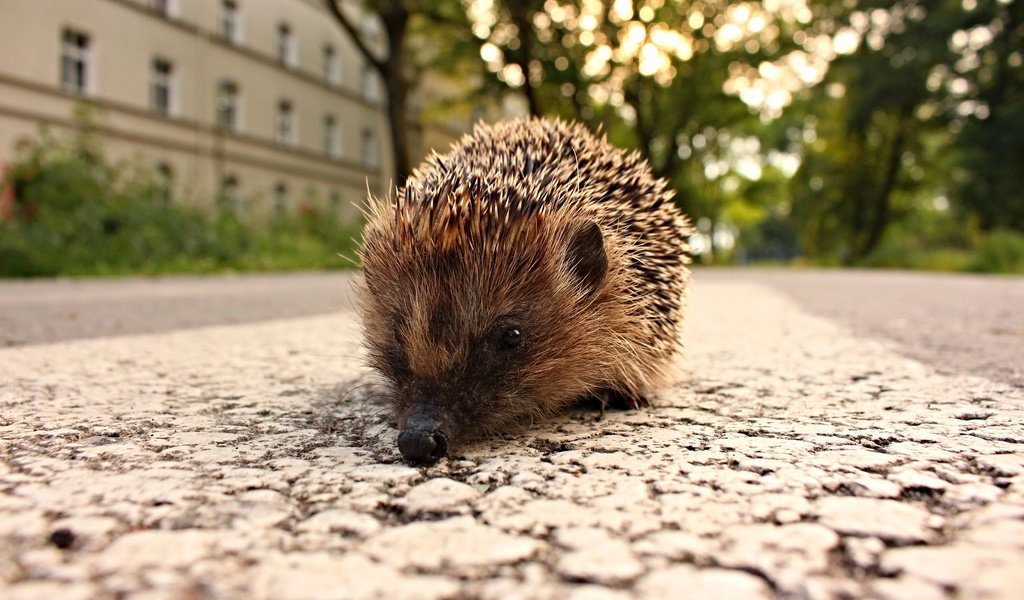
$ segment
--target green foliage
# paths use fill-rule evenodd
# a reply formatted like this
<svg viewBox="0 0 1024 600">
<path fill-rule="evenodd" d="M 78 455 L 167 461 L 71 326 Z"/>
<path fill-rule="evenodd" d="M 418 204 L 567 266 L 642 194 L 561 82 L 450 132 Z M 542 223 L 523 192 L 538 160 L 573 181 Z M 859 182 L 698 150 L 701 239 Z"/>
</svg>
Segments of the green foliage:
<svg viewBox="0 0 1024 600">
<path fill-rule="evenodd" d="M 337 253 L 352 254 L 358 223 L 342 224 L 309 207 L 299 215 L 261 224 L 247 224 L 235 212 L 223 211 L 213 216 L 197 208 L 164 202 L 167 195 L 151 172 L 106 160 L 86 121 L 81 132 L 70 140 L 60 140 L 44 131 L 41 142 L 24 149 L 7 176 L 16 196 L 14 219 L 0 225 L 0 276 L 19 277 L 220 271 L 227 270 L 267 270 L 305 268 L 343 268 L 351 264 Z"/>
<path fill-rule="evenodd" d="M 434 67 L 474 82 L 476 101 L 486 104 L 508 93 L 525 98 L 531 113 L 582 121 L 593 129 L 602 129 L 615 146 L 636 149 L 658 177 L 668 179 L 677 192 L 677 201 L 694 220 L 708 220 L 712 230 L 748 227 L 750 216 L 764 216 L 763 196 L 755 202 L 744 196 L 749 183 L 729 159 L 737 139 L 757 136 L 760 129 L 758 117 L 735 93 L 725 93 L 726 81 L 744 66 L 756 70 L 756 65 L 793 46 L 787 35 L 778 35 L 771 44 L 760 44 L 752 33 L 746 43 L 722 43 L 715 37 L 732 2 L 716 0 L 700 3 L 668 2 L 633 3 L 524 0 L 464 3 L 492 8 L 471 30 L 478 37 L 460 38 Z M 761 26 L 788 35 L 796 26 L 768 11 Z M 712 162 L 715 175 L 707 176 L 706 166 Z M 649 60 L 654 49 L 660 58 Z"/>
<path fill-rule="evenodd" d="M 754 226 L 741 231 L 742 253 L 746 261 L 781 263 L 795 259 L 799 253 L 798 237 L 799 233 L 792 219 L 777 213 L 768 215 Z"/>
<path fill-rule="evenodd" d="M 969 267 L 971 271 L 993 273 L 1011 273 L 1024 274 L 1024 234 L 1007 230 L 996 230 L 987 236 L 980 244 L 977 252 Z"/>
<path fill-rule="evenodd" d="M 614 144 L 638 150 L 658 175 L 670 181 L 684 210 L 703 226 L 704 245 L 720 231 L 737 234 L 736 260 L 786 260 L 798 251 L 808 263 L 965 269 L 989 231 L 1002 227 L 1024 232 L 1024 69 L 1020 68 L 1024 43 L 1024 2 L 999 0 L 807 0 L 811 15 L 772 11 L 766 3 L 740 3 L 727 0 L 650 2 L 499 0 L 464 4 L 494 7 L 471 29 L 477 38 L 460 38 L 440 64 L 477 83 L 478 103 L 509 93 L 525 98 L 532 112 L 575 119 L 605 130 Z M 777 82 L 800 78 L 781 117 L 748 108 L 734 77 L 773 79 Z M 747 177 L 739 166 L 737 142 L 756 137 L 761 177 Z M 687 42 L 658 67 L 644 69 L 642 57 L 676 35 Z M 785 75 L 787 62 L 816 58 L 829 62 L 822 81 L 800 69 Z M 727 44 L 722 28 L 738 14 L 747 42 Z M 939 199 L 948 204 L 947 232 L 936 236 L 932 203 Z M 773 171 L 772 152 L 794 159 L 784 173 Z M 710 246 L 701 261 L 718 263 L 730 253 Z M 772 35 L 751 35 L 749 15 L 759 14 L 759 29 Z M 856 43 L 832 45 L 842 34 Z"/>
<path fill-rule="evenodd" d="M 922 209 L 911 217 L 892 226 L 878 245 L 870 254 L 854 264 L 860 267 L 904 269 L 953 272 L 1024 273 L 1024 235 L 1009 230 L 981 231 L 967 219 L 967 223 L 948 212 Z"/>
<path fill-rule="evenodd" d="M 955 245 L 930 243 L 894 227 L 878 247 L 857 266 L 877 268 L 889 268 L 955 272 L 1006 273 L 1024 274 L 1024 235 L 1006 230 L 999 230 L 981 235 L 980 242 L 967 247 Z"/>
<path fill-rule="evenodd" d="M 953 117 L 953 124 L 962 128 L 953 141 L 957 168 L 954 191 L 959 203 L 976 215 L 985 229 L 1009 228 L 1024 231 L 1024 137 L 1024 69 L 1020 68 L 1024 44 L 1024 2 L 1001 2 L 997 0 L 982 0 L 965 19 L 963 26 L 993 32 L 989 43 L 977 48 L 969 44 L 963 49 L 964 61 L 971 57 L 970 68 L 954 68 L 968 83 L 966 95 L 961 103 L 953 103 L 956 110 L 974 109 L 973 114 L 966 118 L 959 114 Z"/>
<path fill-rule="evenodd" d="M 1018 166 L 1024 159 L 1023 130 L 1024 78 L 1018 65 L 1024 34 L 1024 4 L 984 0 L 975 3 L 868 0 L 822 0 L 815 3 L 820 21 L 815 25 L 827 31 L 846 26 L 866 28 L 857 52 L 833 60 L 824 83 L 808 91 L 787 117 L 799 127 L 814 127 L 814 135 L 798 145 L 804 161 L 790 187 L 803 250 L 809 257 L 839 259 L 846 264 L 953 269 L 965 268 L 964 244 L 922 237 L 918 229 L 932 199 L 948 199 L 960 221 L 949 225 L 964 237 L 1001 226 L 1024 230 L 1024 172 Z M 842 91 L 836 96 L 826 92 L 829 88 Z"/>
<path fill-rule="evenodd" d="M 919 238 L 901 232 L 898 227 L 893 227 L 872 253 L 856 264 L 865 267 L 944 271 L 965 271 L 972 260 L 972 253 L 968 250 L 960 248 L 936 246 L 922 242 Z"/>
</svg>

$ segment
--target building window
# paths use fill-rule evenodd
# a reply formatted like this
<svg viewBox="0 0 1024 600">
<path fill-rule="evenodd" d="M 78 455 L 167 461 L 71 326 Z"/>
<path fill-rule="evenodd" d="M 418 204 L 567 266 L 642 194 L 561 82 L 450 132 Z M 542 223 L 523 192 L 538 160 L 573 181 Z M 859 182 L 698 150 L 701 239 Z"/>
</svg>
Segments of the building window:
<svg viewBox="0 0 1024 600">
<path fill-rule="evenodd" d="M 367 128 L 362 131 L 362 141 L 361 155 L 364 166 L 371 167 L 376 167 L 378 164 L 378 150 L 373 130 Z"/>
<path fill-rule="evenodd" d="M 232 174 L 224 175 L 221 180 L 217 198 L 218 207 L 222 210 L 237 210 L 239 203 L 239 181 L 236 175 Z"/>
<path fill-rule="evenodd" d="M 160 204 L 169 204 L 172 199 L 173 186 L 174 182 L 173 171 L 172 166 L 164 161 L 156 165 L 156 188 L 154 196 L 154 200 Z"/>
<path fill-rule="evenodd" d="M 282 100 L 278 102 L 276 128 L 276 140 L 279 144 L 290 147 L 296 145 L 297 139 L 294 110 L 290 101 L 286 100 Z"/>
<path fill-rule="evenodd" d="M 160 58 L 155 58 L 152 63 L 152 75 L 150 99 L 151 109 L 160 114 L 168 116 L 173 112 L 173 66 L 170 61 Z"/>
<path fill-rule="evenodd" d="M 285 23 L 278 24 L 278 60 L 285 66 L 290 68 L 296 66 L 297 60 L 297 40 L 290 26 Z"/>
<path fill-rule="evenodd" d="M 339 129 L 334 115 L 327 115 L 324 119 L 323 129 L 324 133 L 324 153 L 331 158 L 337 158 L 341 155 L 340 148 L 340 140 Z"/>
<path fill-rule="evenodd" d="M 236 0 L 222 0 L 218 27 L 221 38 L 233 44 L 239 44 L 242 40 L 241 19 Z"/>
<path fill-rule="evenodd" d="M 373 66 L 368 63 L 364 63 L 361 75 L 361 91 L 363 99 L 369 102 L 376 102 L 380 100 L 380 95 L 376 72 Z"/>
<path fill-rule="evenodd" d="M 88 35 L 71 29 L 64 29 L 62 33 L 61 68 L 61 85 L 65 90 L 78 94 L 86 94 L 89 90 L 89 60 L 90 40 Z"/>
<path fill-rule="evenodd" d="M 216 112 L 217 118 L 217 125 L 220 129 L 228 131 L 236 132 L 240 130 L 240 113 L 238 88 L 235 82 L 228 80 L 223 80 L 218 84 Z"/>
<path fill-rule="evenodd" d="M 332 45 L 324 45 L 323 54 L 323 77 L 326 83 L 333 86 L 338 86 L 341 82 L 341 69 L 340 58 Z"/>
<path fill-rule="evenodd" d="M 178 12 L 177 0 L 150 0 L 150 6 L 153 11 L 154 12 L 166 18 L 170 18 L 176 16 Z"/>
<path fill-rule="evenodd" d="M 273 200 L 273 209 L 276 215 L 283 215 L 285 211 L 287 203 L 287 192 L 288 194 L 287 185 L 283 182 L 279 182 L 274 185 Z"/>
</svg>

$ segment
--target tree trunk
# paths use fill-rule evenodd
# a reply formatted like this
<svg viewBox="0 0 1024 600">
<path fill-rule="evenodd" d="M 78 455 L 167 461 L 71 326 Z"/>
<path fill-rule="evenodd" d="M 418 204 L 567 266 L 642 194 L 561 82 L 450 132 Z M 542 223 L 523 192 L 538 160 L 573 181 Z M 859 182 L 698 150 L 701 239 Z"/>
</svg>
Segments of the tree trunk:
<svg viewBox="0 0 1024 600">
<path fill-rule="evenodd" d="M 524 76 L 523 92 L 528 103 L 529 111 L 532 116 L 541 116 L 542 112 L 536 90 L 530 79 L 530 64 L 533 60 L 532 41 L 531 33 L 533 29 L 530 16 L 529 0 L 508 0 L 508 6 L 512 22 L 517 26 L 520 44 L 519 49 L 513 53 L 513 63 L 518 65 L 522 71 Z"/>
<path fill-rule="evenodd" d="M 844 266 L 852 266 L 862 255 L 861 250 L 867 218 L 866 213 L 868 209 L 867 200 L 868 189 L 865 184 L 870 181 L 870 167 L 865 167 L 866 132 L 858 128 L 847 143 L 855 148 L 857 158 L 855 162 L 857 169 L 847 177 L 844 186 L 844 195 L 852 196 L 854 200 L 850 219 L 848 243 L 840 258 L 841 262 Z"/>
<path fill-rule="evenodd" d="M 639 84 L 634 83 L 633 85 L 627 85 L 623 90 L 625 99 L 627 104 L 633 107 L 635 114 L 634 123 L 632 129 L 638 140 L 638 149 L 643 157 L 651 167 L 657 177 L 657 174 L 653 160 L 654 135 L 648 126 L 646 116 L 643 112 L 643 108 L 640 98 L 640 92 L 634 87 Z"/>
<path fill-rule="evenodd" d="M 402 187 L 410 172 L 407 126 L 407 102 L 409 85 L 405 71 L 404 43 L 411 12 L 402 0 L 376 3 L 373 10 L 382 21 L 387 39 L 386 55 L 382 57 L 362 38 L 359 30 L 349 21 L 337 0 L 325 0 L 326 7 L 335 20 L 348 34 L 354 44 L 368 64 L 373 67 L 383 82 L 386 92 L 385 105 L 388 122 L 394 175 L 393 185 Z"/>
<path fill-rule="evenodd" d="M 717 212 L 717 208 L 713 210 L 714 217 L 708 217 L 709 221 L 708 239 L 709 245 L 710 264 L 714 264 L 717 260 L 717 256 L 718 250 L 715 238 L 716 229 L 718 225 Z"/>
<path fill-rule="evenodd" d="M 886 168 L 883 178 L 874 202 L 874 215 L 867 234 L 867 238 L 862 249 L 862 256 L 866 256 L 875 249 L 880 242 L 888 226 L 889 222 L 892 194 L 896 186 L 902 163 L 902 156 L 906 141 L 907 115 L 899 114 L 896 119 L 896 127 Z"/>
<path fill-rule="evenodd" d="M 400 1 L 395 1 L 391 12 L 382 14 L 388 37 L 389 52 L 384 65 L 386 73 L 384 77 L 387 94 L 387 115 L 389 124 L 395 182 L 394 185 L 401 188 L 411 171 L 409 153 L 408 134 L 406 122 L 409 117 L 407 108 L 408 90 L 409 86 L 406 78 L 405 67 L 404 43 L 409 17 L 409 12 Z"/>
</svg>

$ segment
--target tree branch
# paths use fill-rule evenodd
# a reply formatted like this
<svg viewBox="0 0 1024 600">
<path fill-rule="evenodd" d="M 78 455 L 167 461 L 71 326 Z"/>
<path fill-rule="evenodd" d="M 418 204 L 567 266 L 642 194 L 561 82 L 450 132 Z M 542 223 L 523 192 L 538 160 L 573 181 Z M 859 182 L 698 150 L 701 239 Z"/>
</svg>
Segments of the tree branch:
<svg viewBox="0 0 1024 600">
<path fill-rule="evenodd" d="M 325 4 L 329 11 L 335 19 L 348 34 L 359 51 L 368 62 L 383 76 L 385 76 L 386 66 L 384 60 L 376 56 L 372 50 L 366 45 L 357 29 L 344 14 L 337 0 L 324 0 Z"/>
<path fill-rule="evenodd" d="M 653 172 L 657 175 L 655 168 L 653 153 L 653 133 L 647 128 L 645 117 L 642 113 L 642 108 L 640 100 L 640 94 L 635 87 L 640 84 L 635 81 L 631 82 L 627 82 L 623 89 L 625 100 L 634 108 L 635 116 L 634 126 L 632 128 L 639 141 L 639 149 L 642 155 L 647 161 Z"/>
<path fill-rule="evenodd" d="M 442 7 L 427 3 L 414 9 L 416 13 L 435 24 L 468 27 L 468 21 L 464 13 L 458 14 L 446 14 Z"/>
<path fill-rule="evenodd" d="M 528 103 L 530 114 L 534 116 L 542 116 L 542 112 L 537 92 L 530 78 L 530 64 L 533 60 L 532 41 L 532 23 L 527 0 L 510 0 L 507 4 L 511 19 L 518 29 L 519 33 L 520 47 L 513 54 L 512 62 L 518 65 L 524 76 L 524 82 L 523 91 Z"/>
<path fill-rule="evenodd" d="M 892 195 L 897 185 L 902 166 L 902 157 L 909 133 L 908 129 L 911 116 L 906 112 L 899 112 L 895 118 L 895 124 L 896 130 L 891 145 L 883 179 L 875 199 L 875 211 L 872 222 L 868 231 L 868 237 L 862 255 L 867 255 L 877 247 L 889 224 Z"/>
</svg>

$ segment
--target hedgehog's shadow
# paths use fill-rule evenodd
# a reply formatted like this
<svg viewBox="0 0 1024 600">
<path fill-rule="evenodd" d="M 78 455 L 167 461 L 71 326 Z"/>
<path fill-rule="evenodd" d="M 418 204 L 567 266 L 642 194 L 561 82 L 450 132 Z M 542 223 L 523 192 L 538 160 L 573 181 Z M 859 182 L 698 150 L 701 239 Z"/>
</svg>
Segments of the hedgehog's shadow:
<svg viewBox="0 0 1024 600">
<path fill-rule="evenodd" d="M 393 412 L 387 386 L 374 375 L 363 375 L 314 390 L 307 417 L 307 425 L 325 434 L 338 437 L 346 445 L 367 450 L 381 463 L 394 463 L 402 460 L 397 448 L 397 420 Z M 549 437 L 564 429 L 600 422 L 605 414 L 611 414 L 612 410 L 602 412 L 598 400 L 582 400 L 570 409 L 542 421 L 520 423 L 510 427 L 501 434 L 470 440 L 453 448 L 452 460 L 468 456 L 501 454 L 506 455 L 538 444 L 537 439 Z"/>
<path fill-rule="evenodd" d="M 368 450 L 381 462 L 395 462 L 399 458 L 396 449 L 397 426 L 389 399 L 387 387 L 373 375 L 365 375 L 324 387 L 315 391 L 312 403 L 313 422 L 312 426 L 326 434 L 340 436 L 346 444 Z"/>
<path fill-rule="evenodd" d="M 546 453 L 584 438 L 604 435 L 607 430 L 618 427 L 639 413 L 672 407 L 677 404 L 668 398 L 681 394 L 692 394 L 700 382 L 687 378 L 651 396 L 649 405 L 635 408 L 604 396 L 583 397 L 570 407 L 543 420 L 525 421 L 511 426 L 502 433 L 466 441 L 453 449 L 452 460 L 468 458 L 477 460 L 523 452 L 532 453 L 538 450 Z M 402 460 L 397 448 L 397 420 L 393 413 L 387 386 L 374 375 L 362 376 L 320 388 L 315 392 L 311 408 L 311 426 L 326 434 L 340 436 L 346 444 L 369 451 L 379 462 L 394 463 Z"/>
</svg>

